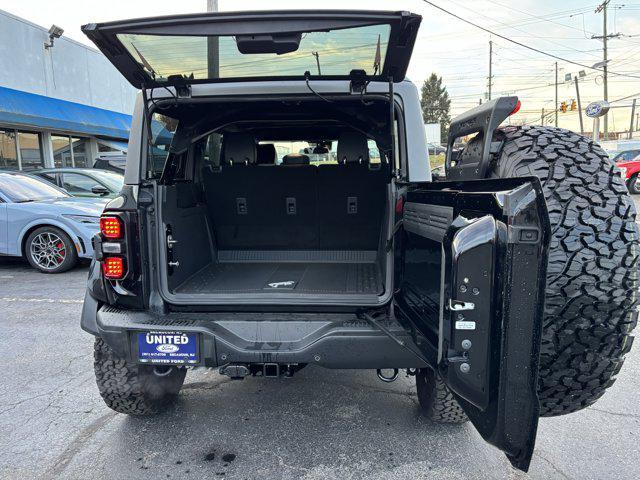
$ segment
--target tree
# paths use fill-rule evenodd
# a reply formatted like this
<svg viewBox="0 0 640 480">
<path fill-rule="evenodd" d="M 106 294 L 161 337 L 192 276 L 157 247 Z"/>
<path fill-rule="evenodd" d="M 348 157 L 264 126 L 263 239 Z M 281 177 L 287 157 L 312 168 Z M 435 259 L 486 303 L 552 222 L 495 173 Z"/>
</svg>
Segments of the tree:
<svg viewBox="0 0 640 480">
<path fill-rule="evenodd" d="M 442 135 L 441 142 L 446 144 L 450 121 L 450 111 L 451 101 L 448 93 L 446 87 L 442 86 L 442 77 L 438 77 L 434 72 L 424 82 L 421 89 L 421 104 L 424 123 L 440 123 Z"/>
</svg>

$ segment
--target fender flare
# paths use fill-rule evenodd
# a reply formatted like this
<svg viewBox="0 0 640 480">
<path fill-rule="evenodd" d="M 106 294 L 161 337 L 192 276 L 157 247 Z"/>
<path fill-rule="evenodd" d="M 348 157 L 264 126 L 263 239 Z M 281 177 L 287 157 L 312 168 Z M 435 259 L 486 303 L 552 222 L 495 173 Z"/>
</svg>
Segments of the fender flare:
<svg viewBox="0 0 640 480">
<path fill-rule="evenodd" d="M 24 255 L 23 248 L 26 233 L 36 227 L 52 226 L 63 230 L 70 237 L 75 246 L 76 245 L 78 236 L 69 226 L 58 220 L 53 218 L 44 218 L 31 221 L 22 228 L 18 236 L 16 248 L 18 256 Z"/>
</svg>

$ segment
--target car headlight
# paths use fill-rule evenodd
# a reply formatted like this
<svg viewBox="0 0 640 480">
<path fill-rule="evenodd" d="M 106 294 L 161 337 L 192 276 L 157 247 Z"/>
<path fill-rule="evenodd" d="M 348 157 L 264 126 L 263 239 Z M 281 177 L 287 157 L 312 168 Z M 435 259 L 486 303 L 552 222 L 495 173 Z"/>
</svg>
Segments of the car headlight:
<svg viewBox="0 0 640 480">
<path fill-rule="evenodd" d="M 619 169 L 621 173 L 621 177 L 624 179 L 628 178 L 627 177 L 627 168 L 623 167 L 619 167 Z"/>
<path fill-rule="evenodd" d="M 98 225 L 99 223 L 99 217 L 88 216 L 80 215 L 63 215 L 63 217 L 67 218 L 79 223 L 86 224 L 93 224 Z"/>
</svg>

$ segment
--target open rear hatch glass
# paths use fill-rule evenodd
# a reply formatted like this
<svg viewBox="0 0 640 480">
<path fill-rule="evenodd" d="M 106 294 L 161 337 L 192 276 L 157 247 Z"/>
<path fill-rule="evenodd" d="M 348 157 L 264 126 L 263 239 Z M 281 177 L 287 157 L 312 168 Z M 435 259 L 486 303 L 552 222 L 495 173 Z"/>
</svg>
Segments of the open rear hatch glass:
<svg viewBox="0 0 640 480">
<path fill-rule="evenodd" d="M 271 11 L 267 12 L 225 12 L 149 18 L 85 25 L 82 30 L 133 85 L 139 88 L 220 81 L 286 79 L 300 79 L 305 77 L 305 71 L 315 78 L 346 79 L 353 70 L 364 70 L 369 79 L 403 81 L 422 17 L 408 12 L 334 11 Z"/>
</svg>

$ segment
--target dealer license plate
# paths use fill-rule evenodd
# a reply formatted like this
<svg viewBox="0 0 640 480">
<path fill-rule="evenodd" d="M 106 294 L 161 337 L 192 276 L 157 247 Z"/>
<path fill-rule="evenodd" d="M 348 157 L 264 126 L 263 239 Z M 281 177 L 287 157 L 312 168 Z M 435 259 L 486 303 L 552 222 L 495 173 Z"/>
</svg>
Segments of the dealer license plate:
<svg viewBox="0 0 640 480">
<path fill-rule="evenodd" d="M 147 363 L 170 364 L 193 364 L 198 363 L 198 347 L 197 343 L 198 336 L 194 333 L 185 333 L 173 331 L 154 331 L 150 332 L 138 333 L 138 358 L 140 362 Z"/>
</svg>

